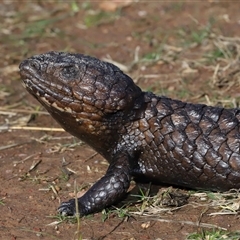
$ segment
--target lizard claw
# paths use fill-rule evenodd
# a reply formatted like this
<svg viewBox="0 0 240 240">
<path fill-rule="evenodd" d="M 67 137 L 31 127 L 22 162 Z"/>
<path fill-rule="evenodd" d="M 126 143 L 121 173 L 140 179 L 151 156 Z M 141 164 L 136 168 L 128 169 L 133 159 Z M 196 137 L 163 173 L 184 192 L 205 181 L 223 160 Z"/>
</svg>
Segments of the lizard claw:
<svg viewBox="0 0 240 240">
<path fill-rule="evenodd" d="M 76 215 L 76 212 L 75 199 L 72 199 L 67 202 L 65 202 L 61 203 L 61 204 L 58 209 L 57 211 L 63 216 L 72 216 Z"/>
</svg>

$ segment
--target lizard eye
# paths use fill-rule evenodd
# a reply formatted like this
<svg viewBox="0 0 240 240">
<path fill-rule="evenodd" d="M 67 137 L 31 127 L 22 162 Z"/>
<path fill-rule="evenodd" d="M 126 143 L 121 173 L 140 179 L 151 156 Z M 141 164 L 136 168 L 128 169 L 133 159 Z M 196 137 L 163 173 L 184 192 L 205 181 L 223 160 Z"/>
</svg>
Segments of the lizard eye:
<svg viewBox="0 0 240 240">
<path fill-rule="evenodd" d="M 34 60 L 29 63 L 30 67 L 36 70 L 40 70 L 41 68 L 41 66 L 39 62 L 35 60 Z"/>
<path fill-rule="evenodd" d="M 70 79 L 75 78 L 78 74 L 78 68 L 74 65 L 70 66 L 65 66 L 62 70 L 62 74 L 65 78 L 69 78 Z"/>
</svg>

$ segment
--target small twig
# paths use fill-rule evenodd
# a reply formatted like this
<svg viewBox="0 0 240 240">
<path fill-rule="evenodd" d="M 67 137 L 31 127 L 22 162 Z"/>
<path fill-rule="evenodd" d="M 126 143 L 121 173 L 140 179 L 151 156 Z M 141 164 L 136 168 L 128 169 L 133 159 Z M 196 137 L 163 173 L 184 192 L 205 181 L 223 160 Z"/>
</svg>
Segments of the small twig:
<svg viewBox="0 0 240 240">
<path fill-rule="evenodd" d="M 28 173 L 29 173 L 35 169 L 42 161 L 40 158 L 37 162 L 34 161 L 30 167 Z"/>
<path fill-rule="evenodd" d="M 229 212 L 218 212 L 207 214 L 210 216 L 223 215 L 237 215 L 240 213 L 238 212 L 233 212 L 227 211 Z"/>
<path fill-rule="evenodd" d="M 110 56 L 108 54 L 107 58 L 103 58 L 102 60 L 115 65 L 123 71 L 125 72 L 129 72 L 129 67 L 128 67 L 125 65 L 116 61 L 112 60 Z"/>
<path fill-rule="evenodd" d="M 64 132 L 65 130 L 61 128 L 57 128 L 41 127 L 37 127 L 21 126 L 1 126 L 0 129 L 0 131 L 5 130 L 25 130 L 40 131 L 45 131 L 60 132 Z"/>
<path fill-rule="evenodd" d="M 217 76 L 219 69 L 220 65 L 218 63 L 216 66 L 212 77 L 213 81 L 212 80 L 213 85 L 215 85 L 217 81 Z"/>
<path fill-rule="evenodd" d="M 212 103 L 209 98 L 208 95 L 204 94 L 206 95 L 204 96 L 208 105 L 212 105 Z"/>
<path fill-rule="evenodd" d="M 6 111 L 1 111 L 0 109 L 0 115 L 5 115 L 14 116 L 18 114 L 16 112 Z"/>
<path fill-rule="evenodd" d="M 36 114 L 49 115 L 49 113 L 45 111 L 32 110 L 18 109 L 11 109 L 7 108 L 7 112 L 5 108 L 1 108 L 0 106 L 0 114 L 5 115 L 14 115 L 18 113 L 23 113 Z"/>
<path fill-rule="evenodd" d="M 89 157 L 84 160 L 84 162 L 86 162 L 90 160 L 97 155 L 99 154 L 96 152 Z"/>
<path fill-rule="evenodd" d="M 30 155 L 23 159 L 24 160 L 14 161 L 14 166 L 16 166 L 18 164 L 23 163 L 28 160 L 37 155 L 40 155 L 40 153 L 37 153 Z"/>
<path fill-rule="evenodd" d="M 51 184 L 49 188 L 51 191 L 52 189 L 52 191 L 57 199 L 58 199 L 59 203 L 61 202 L 60 198 L 58 194 L 58 191 L 55 186 Z M 40 189 L 39 188 L 39 190 L 40 190 Z"/>
<path fill-rule="evenodd" d="M 32 141 L 27 141 L 29 142 L 17 143 L 3 146 L 0 147 L 0 151 L 3 150 L 11 148 L 22 145 L 26 144 L 31 142 Z"/>
<path fill-rule="evenodd" d="M 228 229 L 224 228 L 223 228 L 213 224 L 203 223 L 196 222 L 184 221 L 173 220 L 165 219 L 158 219 L 152 218 L 154 219 L 149 219 L 152 220 L 162 222 L 173 223 L 184 224 L 198 227 L 209 228 L 215 228 L 220 229 L 225 231 Z"/>
<path fill-rule="evenodd" d="M 202 223 L 201 222 L 202 219 L 204 214 L 206 213 L 209 208 L 209 206 L 208 204 L 202 212 L 201 212 L 199 217 L 197 221 L 198 227 L 200 227 Z"/>
</svg>

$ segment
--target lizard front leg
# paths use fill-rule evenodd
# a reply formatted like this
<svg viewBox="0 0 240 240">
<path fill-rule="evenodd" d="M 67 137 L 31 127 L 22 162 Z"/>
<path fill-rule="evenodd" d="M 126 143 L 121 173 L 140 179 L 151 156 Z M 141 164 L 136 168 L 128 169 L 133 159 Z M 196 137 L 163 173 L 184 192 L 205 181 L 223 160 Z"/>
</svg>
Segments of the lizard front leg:
<svg viewBox="0 0 240 240">
<path fill-rule="evenodd" d="M 100 211 L 106 207 L 109 206 L 122 199 L 126 193 L 129 187 L 131 178 L 130 156 L 126 153 L 120 153 L 116 155 L 115 154 L 114 158 L 110 164 L 108 169 L 105 175 L 98 181 L 81 197 L 77 199 L 78 203 L 79 212 L 80 216 L 83 216 L 92 213 Z M 58 209 L 58 212 L 64 215 L 75 215 L 77 211 L 76 212 L 76 208 L 75 199 L 72 199 L 67 202 L 63 202 Z"/>
</svg>

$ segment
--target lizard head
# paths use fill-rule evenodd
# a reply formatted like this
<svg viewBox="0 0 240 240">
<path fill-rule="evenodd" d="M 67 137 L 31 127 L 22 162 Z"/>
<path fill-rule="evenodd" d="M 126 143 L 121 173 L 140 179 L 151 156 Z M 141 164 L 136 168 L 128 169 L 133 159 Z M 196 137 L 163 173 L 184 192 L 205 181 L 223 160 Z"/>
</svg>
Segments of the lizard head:
<svg viewBox="0 0 240 240">
<path fill-rule="evenodd" d="M 131 78 L 126 75 L 117 67 L 109 63 L 87 56 L 80 54 L 73 54 L 61 52 L 50 52 L 43 54 L 34 56 L 23 61 L 20 65 L 20 73 L 24 86 L 50 113 L 67 131 L 71 132 L 84 123 L 88 126 L 93 126 L 92 122 L 97 121 L 106 121 L 106 118 L 120 112 L 128 112 L 136 106 L 136 99 L 139 99 L 142 94 L 141 89 L 135 85 Z M 71 125 L 71 131 L 69 129 L 68 125 Z"/>
</svg>

